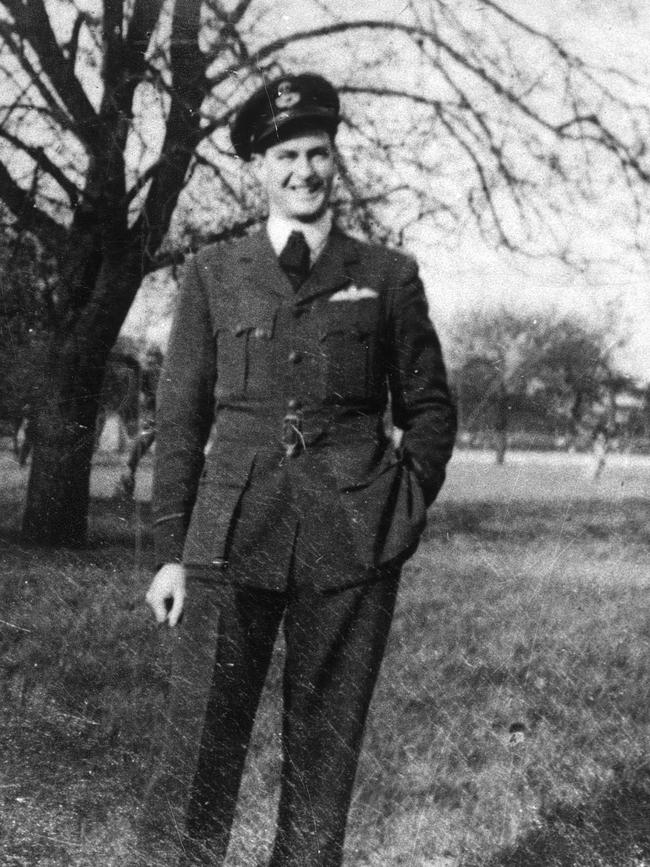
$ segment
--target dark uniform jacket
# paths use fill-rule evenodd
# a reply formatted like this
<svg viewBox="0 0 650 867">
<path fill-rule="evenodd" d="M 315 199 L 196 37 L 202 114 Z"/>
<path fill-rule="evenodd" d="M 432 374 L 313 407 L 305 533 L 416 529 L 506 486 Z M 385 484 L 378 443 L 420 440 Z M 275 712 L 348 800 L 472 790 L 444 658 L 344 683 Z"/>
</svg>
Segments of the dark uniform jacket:
<svg viewBox="0 0 650 867">
<path fill-rule="evenodd" d="M 191 262 L 183 285 L 158 394 L 157 437 L 153 502 L 157 562 L 181 561 L 192 567 L 225 567 L 243 496 L 255 504 L 260 520 L 273 521 L 272 514 L 265 515 L 282 462 L 308 461 L 316 482 L 334 493 L 359 566 L 371 569 L 413 551 L 424 525 L 426 510 L 440 488 L 455 436 L 455 411 L 450 397 L 439 342 L 429 319 L 423 288 L 414 261 L 396 251 L 363 243 L 334 229 L 307 280 L 296 293 L 279 265 L 265 230 L 228 246 L 206 247 Z M 385 432 L 384 418 L 389 398 L 394 424 L 405 431 L 399 451 Z"/>
</svg>

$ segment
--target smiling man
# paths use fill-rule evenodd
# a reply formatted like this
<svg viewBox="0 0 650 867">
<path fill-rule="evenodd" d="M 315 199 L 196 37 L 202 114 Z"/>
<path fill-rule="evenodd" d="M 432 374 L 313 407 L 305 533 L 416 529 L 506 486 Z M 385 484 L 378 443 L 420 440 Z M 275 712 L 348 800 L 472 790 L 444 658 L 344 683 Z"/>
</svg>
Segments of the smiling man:
<svg viewBox="0 0 650 867">
<path fill-rule="evenodd" d="M 204 248 L 187 270 L 159 390 L 154 491 L 155 543 L 159 567 L 146 597 L 157 619 L 171 626 L 175 650 L 164 744 L 146 796 L 141 827 L 142 863 L 221 864 L 225 857 L 252 726 L 280 623 L 284 629 L 282 759 L 277 829 L 270 861 L 271 867 L 335 867 L 342 863 L 345 827 L 366 715 L 391 623 L 401 568 L 417 545 L 427 510 L 441 486 L 454 439 L 455 419 L 442 358 L 415 263 L 403 254 L 353 239 L 334 226 L 328 203 L 336 171 L 334 139 L 339 121 L 339 96 L 320 75 L 302 74 L 267 83 L 240 109 L 231 131 L 235 152 L 253 168 L 268 197 L 269 219 L 262 231 L 231 245 Z M 384 431 L 384 417 L 389 398 L 395 424 L 405 432 L 399 452 Z"/>
<path fill-rule="evenodd" d="M 280 143 L 268 149 L 264 155 L 255 154 L 255 164 L 258 176 L 267 193 L 270 213 L 276 219 L 290 219 L 301 223 L 314 224 L 327 214 L 330 194 L 335 172 L 334 147 L 329 134 L 317 130 L 311 131 L 307 128 L 286 143 Z"/>
</svg>

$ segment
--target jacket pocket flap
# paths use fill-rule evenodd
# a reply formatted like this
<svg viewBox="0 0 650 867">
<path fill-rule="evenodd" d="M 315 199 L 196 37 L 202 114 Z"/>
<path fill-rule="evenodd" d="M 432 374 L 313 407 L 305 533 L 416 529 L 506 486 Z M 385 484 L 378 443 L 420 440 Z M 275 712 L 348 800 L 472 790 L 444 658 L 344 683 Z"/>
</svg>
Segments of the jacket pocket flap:
<svg viewBox="0 0 650 867">
<path fill-rule="evenodd" d="M 232 309 L 226 309 L 213 320 L 213 330 L 214 334 L 225 331 L 237 336 L 249 333 L 253 338 L 264 339 L 271 339 L 274 333 L 277 314 L 277 303 L 274 299 L 250 298 L 246 297 L 240 299 L 237 305 Z"/>
</svg>

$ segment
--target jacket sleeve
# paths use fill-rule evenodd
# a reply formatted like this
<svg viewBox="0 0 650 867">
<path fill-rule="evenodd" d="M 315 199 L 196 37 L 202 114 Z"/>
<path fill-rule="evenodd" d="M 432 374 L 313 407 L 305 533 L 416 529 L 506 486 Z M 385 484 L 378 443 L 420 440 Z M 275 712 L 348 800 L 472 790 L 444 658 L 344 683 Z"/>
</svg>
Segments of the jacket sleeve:
<svg viewBox="0 0 650 867">
<path fill-rule="evenodd" d="M 156 564 L 181 561 L 184 542 L 204 461 L 204 450 L 212 425 L 216 367 L 215 346 L 207 296 L 195 260 L 189 266 L 181 288 L 177 311 L 172 328 L 168 349 L 158 388 L 156 418 L 156 443 L 152 503 Z"/>
<path fill-rule="evenodd" d="M 402 446 L 406 458 L 421 483 L 427 505 L 433 502 L 444 481 L 446 464 L 451 456 L 456 432 L 456 411 L 448 386 L 446 372 L 439 339 L 429 318 L 428 307 L 423 287 L 415 263 L 407 259 L 399 280 L 389 292 L 388 329 L 389 380 L 394 424 L 404 431 Z"/>
</svg>

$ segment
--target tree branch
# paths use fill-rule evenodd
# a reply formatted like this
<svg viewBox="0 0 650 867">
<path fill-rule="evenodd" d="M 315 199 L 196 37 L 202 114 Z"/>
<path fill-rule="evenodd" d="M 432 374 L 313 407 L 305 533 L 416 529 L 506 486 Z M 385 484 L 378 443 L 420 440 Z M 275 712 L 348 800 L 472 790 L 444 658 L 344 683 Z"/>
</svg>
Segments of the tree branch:
<svg viewBox="0 0 650 867">
<path fill-rule="evenodd" d="M 135 0 L 132 15 L 124 45 L 124 62 L 131 76 L 140 81 L 147 71 L 146 56 L 154 30 L 158 21 L 162 7 L 162 0 Z"/>
<path fill-rule="evenodd" d="M 227 228 L 218 232 L 209 232 L 196 237 L 191 244 L 181 249 L 172 249 L 162 251 L 149 261 L 145 273 L 149 273 L 166 267 L 182 265 L 186 259 L 208 244 L 225 243 L 244 236 L 260 222 L 257 218 L 251 217 L 233 224 Z"/>
<path fill-rule="evenodd" d="M 237 24 L 243 17 L 251 4 L 252 0 L 239 0 L 235 7 L 229 14 L 229 19 L 233 24 Z"/>
<path fill-rule="evenodd" d="M 96 114 L 80 82 L 75 75 L 73 64 L 66 57 L 55 37 L 43 0 L 30 0 L 29 8 L 16 0 L 3 0 L 13 15 L 17 33 L 30 44 L 38 57 L 41 65 L 62 102 L 74 120 L 77 127 L 76 131 L 91 149 L 97 149 L 98 144 L 95 131 Z"/>
<path fill-rule="evenodd" d="M 381 86 L 371 85 L 357 85 L 343 84 L 337 88 L 339 93 L 368 95 L 382 98 L 386 97 L 400 99 L 405 99 L 413 103 L 436 109 L 442 105 L 442 101 L 430 98 L 421 94 L 403 90 Z"/>
<path fill-rule="evenodd" d="M 172 82 L 171 101 L 164 140 L 158 165 L 158 171 L 154 175 L 141 214 L 130 230 L 132 247 L 145 261 L 152 260 L 166 233 L 179 196 L 183 188 L 187 170 L 196 146 L 201 139 L 200 120 L 200 107 L 205 94 L 204 59 L 198 43 L 201 5 L 199 0 L 176 0 L 173 16 L 170 55 Z"/>
<path fill-rule="evenodd" d="M 137 179 L 133 186 L 127 191 L 125 200 L 128 207 L 149 182 L 154 179 L 160 170 L 162 165 L 160 160 L 156 160 L 153 164 L 148 167 Z"/>
<path fill-rule="evenodd" d="M 86 12 L 79 12 L 75 20 L 70 38 L 67 44 L 63 46 L 64 55 L 73 68 L 73 70 L 76 62 L 80 32 L 83 25 L 93 23 L 94 19 Z"/>
<path fill-rule="evenodd" d="M 50 109 L 52 116 L 61 127 L 75 133 L 77 132 L 73 118 L 67 112 L 63 104 L 59 103 L 58 98 L 47 86 L 46 82 L 41 77 L 41 73 L 35 69 L 22 47 L 16 44 L 16 34 L 10 26 L 5 22 L 0 21 L 0 35 L 9 49 L 19 62 L 30 82 L 38 92 L 45 103 Z"/>
<path fill-rule="evenodd" d="M 36 207 L 32 197 L 16 183 L 2 163 L 0 163 L 0 198 L 14 216 L 16 221 L 16 228 L 20 230 L 31 230 L 36 232 L 43 243 L 51 249 L 55 249 L 64 243 L 67 234 L 65 229 L 48 215 Z"/>
<path fill-rule="evenodd" d="M 497 231 L 499 244 L 509 250 L 513 250 L 514 246 L 504 228 L 497 208 L 495 204 L 490 185 L 486 176 L 484 168 L 474 150 L 451 125 L 445 117 L 441 117 L 441 122 L 451 136 L 459 145 L 469 158 L 478 177 L 481 191 L 491 214 L 493 223 Z M 470 190 L 468 198 L 468 204 L 480 229 L 482 224 L 480 213 L 477 209 Z"/>
<path fill-rule="evenodd" d="M 31 158 L 37 165 L 54 179 L 67 195 L 70 202 L 73 207 L 77 204 L 81 192 L 77 186 L 66 176 L 62 169 L 52 162 L 45 153 L 43 148 L 39 146 L 30 146 L 0 126 L 0 137 L 8 142 L 17 149 L 21 150 Z"/>
<path fill-rule="evenodd" d="M 272 41 L 256 51 L 254 57 L 254 63 L 244 63 L 241 68 L 254 68 L 262 59 L 278 53 L 291 44 L 361 29 L 382 30 L 403 34 L 413 39 L 420 48 L 422 40 L 428 40 L 460 66 L 485 84 L 498 96 L 504 99 L 530 120 L 560 138 L 566 136 L 565 127 L 571 120 L 558 123 L 554 123 L 544 117 L 524 101 L 508 86 L 504 84 L 488 71 L 485 66 L 473 61 L 454 47 L 440 36 L 439 32 L 426 28 L 404 24 L 394 21 L 384 21 L 368 19 L 349 22 L 339 22 L 309 30 L 296 31 Z M 605 134 L 599 143 L 612 150 L 611 144 L 615 139 L 612 133 L 601 124 L 598 128 Z M 559 44 L 548 38 L 560 57 L 567 62 L 573 59 Z M 217 84 L 233 73 L 231 68 L 208 80 L 210 85 Z M 637 161 L 628 158 L 628 163 L 637 173 L 642 171 Z M 495 4 L 491 3 L 497 11 L 502 12 Z"/>
</svg>

